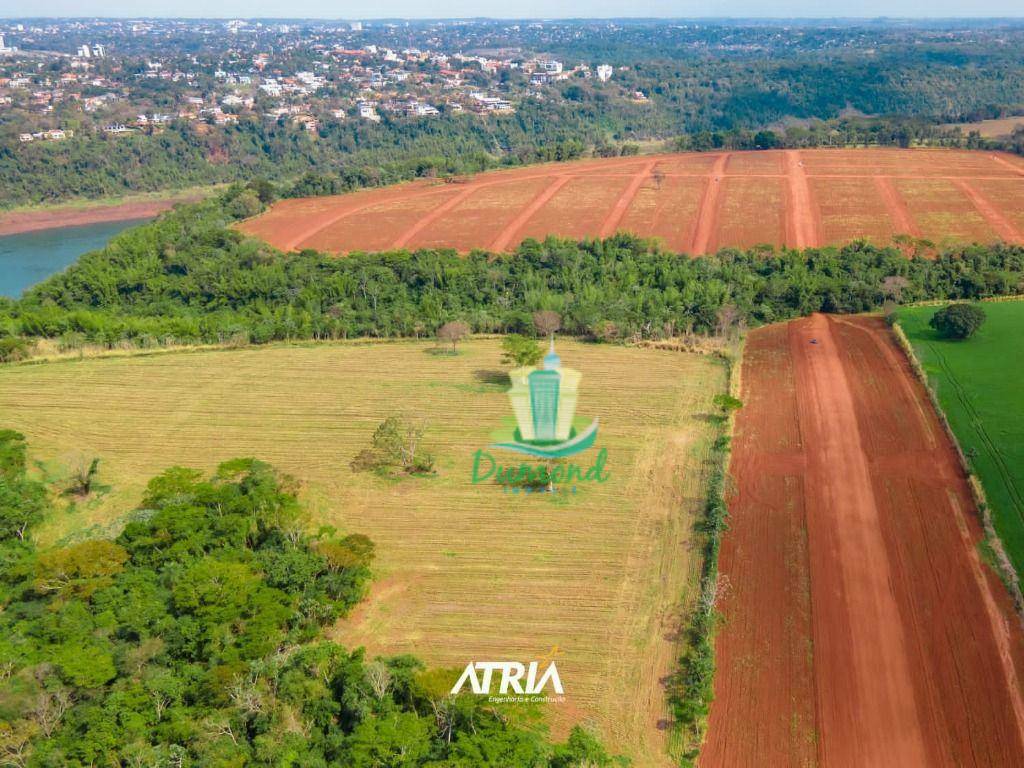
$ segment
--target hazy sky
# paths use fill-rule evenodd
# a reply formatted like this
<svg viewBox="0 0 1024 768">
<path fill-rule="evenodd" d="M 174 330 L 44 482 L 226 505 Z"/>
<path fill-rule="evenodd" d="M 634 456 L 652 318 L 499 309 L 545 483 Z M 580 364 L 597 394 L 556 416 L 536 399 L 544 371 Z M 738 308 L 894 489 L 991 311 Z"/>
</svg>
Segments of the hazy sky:
<svg viewBox="0 0 1024 768">
<path fill-rule="evenodd" d="M 945 17 L 1024 16 L 1024 2 L 1020 0 L 978 0 L 966 3 L 962 0 L 849 0 L 845 2 L 817 0 L 636 0 L 438 0 L 427 2 L 420 0 L 136 0 L 0 0 L 0 17 L 141 16 L 203 17 L 374 18 L 390 17 L 413 18 L 469 17 L 474 16 L 529 18 L 636 16 L 685 17 L 831 17 Z"/>
</svg>

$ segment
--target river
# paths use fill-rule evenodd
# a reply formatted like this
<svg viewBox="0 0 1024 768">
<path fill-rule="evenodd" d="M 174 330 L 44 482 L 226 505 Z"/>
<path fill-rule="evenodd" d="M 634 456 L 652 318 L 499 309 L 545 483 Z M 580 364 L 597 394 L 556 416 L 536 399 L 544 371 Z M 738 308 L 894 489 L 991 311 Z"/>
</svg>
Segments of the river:
<svg viewBox="0 0 1024 768">
<path fill-rule="evenodd" d="M 84 253 L 101 248 L 116 234 L 147 219 L 128 220 L 42 230 L 18 234 L 0 236 L 0 296 L 17 297 L 27 288 L 64 269 Z"/>
</svg>

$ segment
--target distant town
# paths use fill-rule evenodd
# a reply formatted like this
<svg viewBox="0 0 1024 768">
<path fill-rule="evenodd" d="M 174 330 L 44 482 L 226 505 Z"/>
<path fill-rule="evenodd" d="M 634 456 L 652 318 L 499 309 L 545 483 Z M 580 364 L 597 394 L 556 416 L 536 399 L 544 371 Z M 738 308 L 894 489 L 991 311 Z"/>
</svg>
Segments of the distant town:
<svg viewBox="0 0 1024 768">
<path fill-rule="evenodd" d="M 959 146 L 1024 152 L 1024 60 L 1024 21 L 935 20 L 912 25 L 901 21 L 528 20 L 50 19 L 0 19 L 0 208 L 190 189 L 264 178 L 294 196 L 334 193 L 417 178 L 453 179 L 496 167 L 661 151 L 697 151 L 856 146 Z M 985 67 L 964 67 L 969 57 Z"/>
<path fill-rule="evenodd" d="M 615 78 L 616 68 L 606 63 L 568 63 L 546 54 L 515 48 L 487 51 L 461 45 L 468 42 L 455 23 L 417 30 L 422 45 L 400 45 L 402 26 L 355 21 L 321 25 L 231 21 L 201 22 L 105 20 L 44 24 L 0 23 L 0 129 L 21 142 L 70 140 L 84 131 L 112 135 L 161 132 L 172 121 L 194 122 L 196 130 L 235 123 L 246 117 L 288 123 L 315 135 L 324 123 L 352 120 L 380 122 L 383 116 L 399 119 L 428 119 L 447 114 L 512 114 L 523 97 L 560 98 L 548 85 L 576 78 L 606 83 Z M 640 104 L 648 98 L 642 91 L 612 94 Z"/>
</svg>

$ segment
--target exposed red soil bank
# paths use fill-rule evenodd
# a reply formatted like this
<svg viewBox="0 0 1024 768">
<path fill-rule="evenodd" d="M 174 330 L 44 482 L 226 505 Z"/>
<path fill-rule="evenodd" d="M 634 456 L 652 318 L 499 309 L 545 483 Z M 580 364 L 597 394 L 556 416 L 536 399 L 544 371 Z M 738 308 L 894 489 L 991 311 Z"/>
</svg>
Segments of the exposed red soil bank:
<svg viewBox="0 0 1024 768">
<path fill-rule="evenodd" d="M 64 207 L 17 211 L 0 214 L 0 235 L 6 235 L 48 229 L 154 217 L 170 209 L 177 203 L 195 201 L 197 196 L 184 197 L 129 202 L 110 205 L 101 204 L 87 207 Z"/>
<path fill-rule="evenodd" d="M 885 325 L 878 319 L 816 316 L 751 332 L 742 369 L 744 407 L 739 413 L 731 472 L 736 484 L 721 554 L 724 623 L 717 637 L 718 675 L 702 766 L 1024 766 L 1024 710 L 1020 672 L 1024 670 L 1024 634 L 1003 586 L 977 555 L 981 531 L 976 511 L 954 452 L 923 390 Z"/>
<path fill-rule="evenodd" d="M 529 236 L 606 237 L 620 230 L 662 239 L 670 250 L 698 254 L 726 247 L 746 247 L 762 243 L 800 247 L 839 244 L 863 237 L 888 245 L 893 235 L 906 234 L 938 242 L 973 240 L 1022 239 L 1013 218 L 1024 205 L 1024 163 L 1017 157 L 959 150 L 821 149 L 756 152 L 697 153 L 585 160 L 488 172 L 453 183 L 426 180 L 337 196 L 282 201 L 240 227 L 284 250 L 311 248 L 333 253 L 396 248 L 449 247 L 465 253 L 475 248 L 509 251 Z M 1001 184 L 997 198 L 984 195 L 983 186 Z"/>
</svg>

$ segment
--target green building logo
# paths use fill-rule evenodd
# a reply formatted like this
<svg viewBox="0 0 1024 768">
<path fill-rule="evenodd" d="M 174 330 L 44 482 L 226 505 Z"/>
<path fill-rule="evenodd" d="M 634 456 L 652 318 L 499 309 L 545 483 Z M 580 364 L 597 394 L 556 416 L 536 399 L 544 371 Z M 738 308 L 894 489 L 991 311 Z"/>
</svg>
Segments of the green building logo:
<svg viewBox="0 0 1024 768">
<path fill-rule="evenodd" d="M 494 436 L 497 441 L 489 447 L 505 449 L 543 458 L 560 458 L 577 454 L 592 446 L 597 436 L 598 420 L 594 419 L 589 425 L 577 424 L 575 418 L 579 384 L 583 376 L 579 371 L 562 367 L 560 358 L 556 352 L 552 336 L 550 348 L 539 369 L 532 366 L 513 369 L 509 374 L 512 384 L 509 395 L 516 423 L 514 429 L 506 429 Z"/>
</svg>

